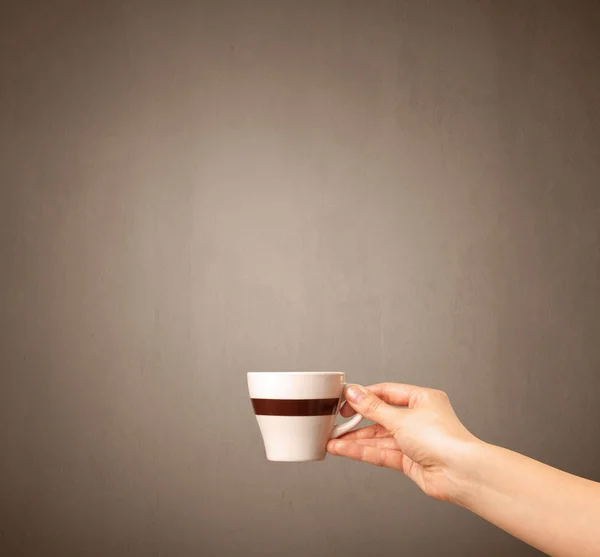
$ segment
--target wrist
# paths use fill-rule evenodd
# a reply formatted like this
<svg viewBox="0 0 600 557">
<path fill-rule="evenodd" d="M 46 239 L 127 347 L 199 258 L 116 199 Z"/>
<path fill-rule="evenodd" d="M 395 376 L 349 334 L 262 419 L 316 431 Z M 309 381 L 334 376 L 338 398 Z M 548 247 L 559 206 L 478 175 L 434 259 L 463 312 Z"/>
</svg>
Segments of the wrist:
<svg viewBox="0 0 600 557">
<path fill-rule="evenodd" d="M 452 487 L 451 491 L 448 498 L 449 502 L 469 509 L 477 495 L 478 490 L 481 488 L 480 471 L 484 468 L 484 464 L 494 447 L 478 439 L 473 440 L 466 442 L 461 445 L 460 449 L 454 452 L 454 456 L 448 467 L 448 474 Z"/>
</svg>

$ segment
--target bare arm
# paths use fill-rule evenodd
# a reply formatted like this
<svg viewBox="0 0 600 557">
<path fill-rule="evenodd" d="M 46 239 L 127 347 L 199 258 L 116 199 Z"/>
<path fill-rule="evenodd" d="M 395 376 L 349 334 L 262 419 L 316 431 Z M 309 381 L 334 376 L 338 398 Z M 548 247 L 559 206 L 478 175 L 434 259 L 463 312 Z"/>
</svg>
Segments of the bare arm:
<svg viewBox="0 0 600 557">
<path fill-rule="evenodd" d="M 600 555 L 600 484 L 556 469 L 507 449 L 481 443 L 476 446 L 465 459 L 464 479 L 454 501 L 525 542 L 548 554 L 560 557 L 591 557 Z"/>
<path fill-rule="evenodd" d="M 349 406 L 341 412 L 347 416 L 355 411 L 374 421 L 376 425 L 353 431 L 328 444 L 329 453 L 401 471 L 416 483 L 426 494 L 464 507 L 532 546 L 555 557 L 600 557 L 600 484 L 559 470 L 509 450 L 485 443 L 473 436 L 457 418 L 445 392 L 408 385 L 385 383 L 367 387 L 349 386 L 346 396 Z"/>
</svg>

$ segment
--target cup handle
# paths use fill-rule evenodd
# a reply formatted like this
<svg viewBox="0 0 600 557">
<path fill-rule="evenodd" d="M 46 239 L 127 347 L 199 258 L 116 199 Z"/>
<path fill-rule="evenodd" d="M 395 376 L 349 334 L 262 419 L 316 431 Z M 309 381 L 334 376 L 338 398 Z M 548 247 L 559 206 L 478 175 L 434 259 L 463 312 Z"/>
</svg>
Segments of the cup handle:
<svg viewBox="0 0 600 557">
<path fill-rule="evenodd" d="M 348 432 L 353 429 L 364 419 L 363 416 L 357 413 L 356 415 L 351 418 L 347 421 L 334 427 L 330 436 L 330 439 L 334 439 Z M 338 410 L 338 414 L 341 408 L 343 403 L 345 400 L 345 389 L 346 385 L 344 385 L 344 391 L 343 391 Z"/>
</svg>

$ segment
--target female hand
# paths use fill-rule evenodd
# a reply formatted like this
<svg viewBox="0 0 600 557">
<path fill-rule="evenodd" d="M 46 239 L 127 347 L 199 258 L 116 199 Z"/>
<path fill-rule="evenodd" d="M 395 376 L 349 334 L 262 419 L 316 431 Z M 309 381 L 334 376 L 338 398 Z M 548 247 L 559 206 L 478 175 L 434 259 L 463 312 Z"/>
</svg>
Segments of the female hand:
<svg viewBox="0 0 600 557">
<path fill-rule="evenodd" d="M 509 450 L 482 442 L 470 433 L 457 418 L 445 393 L 435 390 L 402 384 L 384 383 L 366 388 L 354 385 L 349 386 L 346 393 L 348 403 L 342 410 L 342 415 L 349 416 L 355 411 L 377 424 L 353 431 L 327 444 L 330 453 L 402 471 L 430 496 L 461 505 L 539 550 L 557 557 L 591 557 L 600 555 L 600 530 L 597 525 L 600 514 L 600 483 L 572 475 Z"/>
<path fill-rule="evenodd" d="M 465 428 L 456 415 L 446 394 L 442 391 L 396 383 L 383 383 L 366 387 L 351 384 L 346 390 L 347 403 L 342 409 L 342 415 L 347 417 L 357 412 L 377 424 L 356 430 L 328 443 L 329 453 L 401 471 L 418 485 L 426 494 L 441 500 L 452 501 L 458 493 L 463 472 L 461 464 L 472 450 L 481 442 Z"/>
</svg>

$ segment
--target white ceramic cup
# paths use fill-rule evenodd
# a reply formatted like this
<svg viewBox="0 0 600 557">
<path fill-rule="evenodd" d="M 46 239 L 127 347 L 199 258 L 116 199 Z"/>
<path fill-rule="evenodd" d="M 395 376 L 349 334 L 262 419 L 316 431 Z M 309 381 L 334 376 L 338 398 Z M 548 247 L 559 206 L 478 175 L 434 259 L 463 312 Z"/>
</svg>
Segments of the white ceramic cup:
<svg viewBox="0 0 600 557">
<path fill-rule="evenodd" d="M 262 436 L 267 459 L 271 461 L 281 461 L 294 462 L 323 460 L 326 455 L 326 447 L 328 440 L 338 437 L 356 427 L 363 418 L 357 414 L 346 422 L 335 426 L 336 417 L 344 400 L 345 376 L 343 372 L 251 372 L 247 374 L 249 394 Z"/>
</svg>

